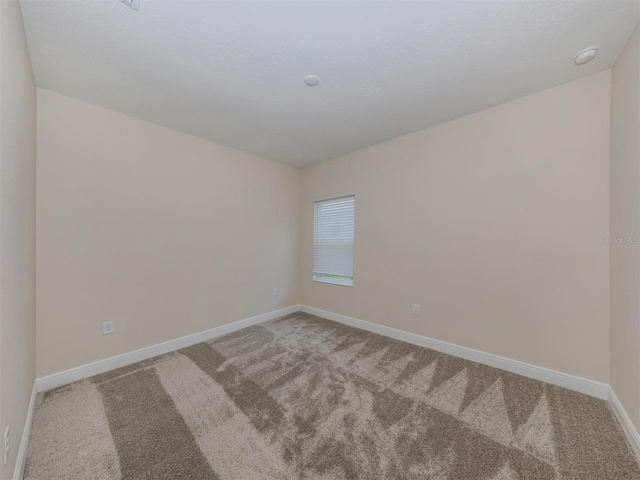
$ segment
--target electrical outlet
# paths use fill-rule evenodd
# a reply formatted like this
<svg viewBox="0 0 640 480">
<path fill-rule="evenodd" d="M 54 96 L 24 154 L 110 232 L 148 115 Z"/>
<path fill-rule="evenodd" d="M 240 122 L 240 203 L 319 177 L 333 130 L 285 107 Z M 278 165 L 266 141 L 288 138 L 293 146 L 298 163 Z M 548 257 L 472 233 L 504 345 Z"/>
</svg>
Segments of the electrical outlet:
<svg viewBox="0 0 640 480">
<path fill-rule="evenodd" d="M 106 321 L 104 322 L 103 323 L 103 335 L 105 335 L 112 334 L 114 331 L 114 321 Z"/>
<path fill-rule="evenodd" d="M 279 292 L 278 293 L 278 288 L 274 288 L 273 291 L 273 297 L 277 297 Z"/>
<path fill-rule="evenodd" d="M 420 314 L 420 305 L 418 304 L 413 304 L 413 314 L 418 315 Z"/>
<path fill-rule="evenodd" d="M 4 434 L 4 465 L 6 465 L 7 464 L 10 452 L 10 428 L 8 425 L 7 427 Z"/>
</svg>

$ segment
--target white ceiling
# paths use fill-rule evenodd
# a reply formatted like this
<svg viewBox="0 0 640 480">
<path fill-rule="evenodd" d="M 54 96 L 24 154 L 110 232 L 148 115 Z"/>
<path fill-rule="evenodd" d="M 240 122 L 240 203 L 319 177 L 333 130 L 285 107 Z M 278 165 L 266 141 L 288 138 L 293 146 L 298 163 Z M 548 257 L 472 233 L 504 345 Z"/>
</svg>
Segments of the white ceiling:
<svg viewBox="0 0 640 480">
<path fill-rule="evenodd" d="M 300 166 L 322 161 L 611 67 L 639 19 L 637 0 L 563 1 L 396 1 L 232 1 L 142 0 L 139 12 L 115 0 L 21 0 L 33 67 L 38 86 L 267 158 Z M 599 56 L 586 66 L 576 67 L 571 59 L 580 49 L 599 44 Z M 302 81 L 307 74 L 319 75 L 320 85 L 308 88 Z"/>
</svg>

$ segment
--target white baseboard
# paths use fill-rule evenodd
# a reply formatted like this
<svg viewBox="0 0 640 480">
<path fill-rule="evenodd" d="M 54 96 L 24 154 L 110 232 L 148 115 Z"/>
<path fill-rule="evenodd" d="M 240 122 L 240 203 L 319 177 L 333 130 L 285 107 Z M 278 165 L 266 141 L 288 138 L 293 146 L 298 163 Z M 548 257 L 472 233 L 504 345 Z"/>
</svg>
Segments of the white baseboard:
<svg viewBox="0 0 640 480">
<path fill-rule="evenodd" d="M 74 368 L 36 379 L 38 392 L 42 392 L 118 368 L 183 348 L 257 324 L 299 311 L 298 304 L 288 307 L 214 328 L 201 332 L 112 357 Z"/>
<path fill-rule="evenodd" d="M 297 311 L 301 311 L 410 343 L 497 368 L 603 399 L 608 399 L 609 386 L 606 384 L 484 352 L 396 329 L 347 316 L 303 305 L 295 305 L 256 316 L 187 336 L 130 352 L 36 379 L 38 392 L 45 391 L 159 355 L 183 348 Z"/>
<path fill-rule="evenodd" d="M 13 480 L 22 480 L 26 461 L 32 424 L 37 398 L 38 391 L 36 380 L 34 383 L 30 400 L 23 430 L 23 434 L 18 451 L 13 476 Z"/>
<path fill-rule="evenodd" d="M 629 441 L 638 459 L 640 459 L 640 435 L 614 391 L 610 386 L 609 389 L 609 402 L 616 417 L 621 425 L 623 430 Z"/>
<path fill-rule="evenodd" d="M 587 379 L 461 346 L 343 315 L 303 305 L 295 305 L 256 316 L 180 338 L 95 362 L 75 368 L 36 379 L 30 402 L 22 440 L 19 449 L 13 480 L 21 480 L 25 464 L 32 421 L 38 392 L 45 391 L 159 355 L 183 348 L 254 325 L 261 323 L 298 311 L 304 312 L 351 326 L 462 358 L 545 382 L 609 401 L 613 410 L 636 454 L 640 459 L 640 435 L 616 395 L 609 385 Z"/>
<path fill-rule="evenodd" d="M 301 305 L 300 310 L 304 312 L 389 337 L 476 362 L 569 389 L 602 399 L 607 399 L 609 386 L 606 384 L 511 359 L 438 340 L 339 314 Z"/>
</svg>

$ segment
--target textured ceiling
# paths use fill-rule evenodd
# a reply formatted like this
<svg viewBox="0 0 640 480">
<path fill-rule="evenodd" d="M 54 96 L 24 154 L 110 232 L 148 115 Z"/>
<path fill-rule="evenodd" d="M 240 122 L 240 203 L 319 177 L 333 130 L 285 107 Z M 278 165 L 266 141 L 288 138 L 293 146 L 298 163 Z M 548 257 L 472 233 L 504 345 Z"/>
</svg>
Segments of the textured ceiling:
<svg viewBox="0 0 640 480">
<path fill-rule="evenodd" d="M 33 66 L 38 86 L 284 163 L 302 166 L 325 160 L 568 81 L 610 68 L 638 21 L 638 4 L 635 0 L 573 1 L 281 1 L 142 0 L 139 12 L 115 0 L 21 0 Z M 586 66 L 576 67 L 571 59 L 580 49 L 599 44 L 599 56 Z M 320 77 L 320 85 L 308 88 L 302 79 L 310 73 Z"/>
</svg>

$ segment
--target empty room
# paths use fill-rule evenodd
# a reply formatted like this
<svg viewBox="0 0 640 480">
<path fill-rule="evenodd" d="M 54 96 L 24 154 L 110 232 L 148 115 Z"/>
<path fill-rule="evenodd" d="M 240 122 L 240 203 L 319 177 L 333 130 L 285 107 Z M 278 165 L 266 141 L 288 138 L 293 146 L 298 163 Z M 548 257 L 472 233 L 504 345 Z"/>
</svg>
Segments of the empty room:
<svg viewBox="0 0 640 480">
<path fill-rule="evenodd" d="M 0 429 L 4 480 L 640 480 L 640 1 L 623 0 L 0 0 Z"/>
</svg>

